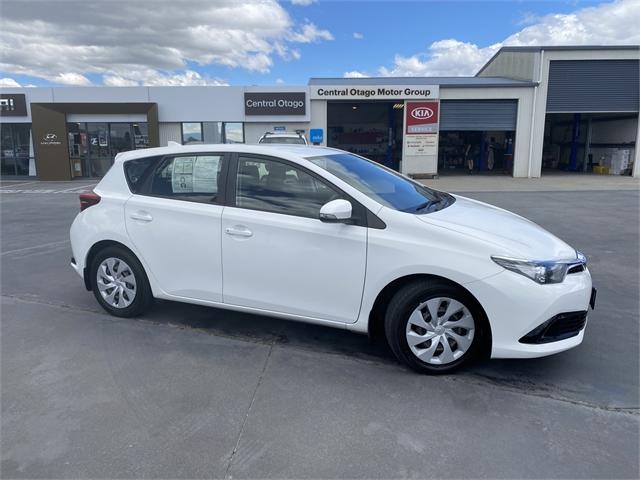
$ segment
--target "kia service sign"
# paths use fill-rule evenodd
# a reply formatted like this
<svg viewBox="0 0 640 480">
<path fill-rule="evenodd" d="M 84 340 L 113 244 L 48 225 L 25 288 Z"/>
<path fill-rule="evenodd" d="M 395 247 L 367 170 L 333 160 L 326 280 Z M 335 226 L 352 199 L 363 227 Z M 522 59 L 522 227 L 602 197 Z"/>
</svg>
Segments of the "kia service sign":
<svg viewBox="0 0 640 480">
<path fill-rule="evenodd" d="M 405 123 L 406 127 L 404 147 L 404 154 L 410 156 L 418 156 L 437 155 L 439 123 L 439 101 L 427 101 L 425 102 L 407 102 L 405 110 Z"/>
<path fill-rule="evenodd" d="M 430 102 L 407 102 L 406 109 L 406 134 L 438 133 L 439 111 L 439 102 L 434 101 Z"/>
</svg>

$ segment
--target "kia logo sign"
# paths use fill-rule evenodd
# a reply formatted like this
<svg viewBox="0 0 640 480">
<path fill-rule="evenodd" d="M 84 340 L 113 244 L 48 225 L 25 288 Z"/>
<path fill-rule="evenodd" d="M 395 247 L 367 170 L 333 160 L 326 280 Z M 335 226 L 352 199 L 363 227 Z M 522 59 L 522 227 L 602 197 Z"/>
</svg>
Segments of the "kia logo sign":
<svg viewBox="0 0 640 480">
<path fill-rule="evenodd" d="M 418 120 L 424 120 L 429 119 L 434 116 L 434 112 L 431 108 L 425 107 L 420 107 L 413 109 L 410 113 L 410 115 L 414 118 Z"/>
</svg>

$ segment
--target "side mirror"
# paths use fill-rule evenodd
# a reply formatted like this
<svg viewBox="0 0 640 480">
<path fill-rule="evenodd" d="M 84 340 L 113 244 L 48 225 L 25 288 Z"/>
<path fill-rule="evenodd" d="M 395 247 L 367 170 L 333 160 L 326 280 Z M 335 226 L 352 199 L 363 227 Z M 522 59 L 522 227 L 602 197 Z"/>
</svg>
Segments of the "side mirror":
<svg viewBox="0 0 640 480">
<path fill-rule="evenodd" d="M 320 208 L 319 217 L 321 221 L 329 223 L 345 223 L 352 218 L 352 206 L 349 201 L 342 199 L 336 199 L 325 204 Z"/>
</svg>

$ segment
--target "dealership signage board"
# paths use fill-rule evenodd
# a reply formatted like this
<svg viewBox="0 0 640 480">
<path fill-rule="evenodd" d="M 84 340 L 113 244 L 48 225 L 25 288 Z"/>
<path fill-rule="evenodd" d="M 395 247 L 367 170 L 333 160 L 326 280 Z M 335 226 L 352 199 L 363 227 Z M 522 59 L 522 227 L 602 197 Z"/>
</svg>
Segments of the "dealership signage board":
<svg viewBox="0 0 640 480">
<path fill-rule="evenodd" d="M 439 85 L 330 85 L 328 86 L 315 86 L 310 88 L 310 98 L 315 100 L 319 99 L 334 100 L 383 100 L 414 99 L 418 100 L 435 99 L 439 97 Z"/>
<path fill-rule="evenodd" d="M 405 155 L 412 156 L 437 155 L 438 145 L 439 121 L 439 102 L 437 101 L 419 102 L 406 102 L 405 111 Z"/>
<path fill-rule="evenodd" d="M 244 101 L 245 115 L 250 116 L 304 116 L 306 113 L 306 92 L 244 92 Z"/>
<path fill-rule="evenodd" d="M 26 101 L 25 94 L 0 94 L 0 116 L 27 116 Z"/>
</svg>

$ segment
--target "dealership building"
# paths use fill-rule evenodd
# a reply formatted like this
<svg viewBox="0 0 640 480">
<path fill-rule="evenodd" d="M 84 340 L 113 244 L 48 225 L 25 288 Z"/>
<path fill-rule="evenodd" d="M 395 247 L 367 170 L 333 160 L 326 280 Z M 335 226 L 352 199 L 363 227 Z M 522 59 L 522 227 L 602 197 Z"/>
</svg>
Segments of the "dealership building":
<svg viewBox="0 0 640 480">
<path fill-rule="evenodd" d="M 303 133 L 310 142 L 351 151 L 416 177 L 473 172 L 527 177 L 566 172 L 640 176 L 640 120 L 640 46 L 577 47 L 502 47 L 474 77 L 330 78 L 311 78 L 306 86 L 107 87 L 45 87 L 0 89 L 1 174 L 3 178 L 37 177 L 42 180 L 67 180 L 78 177 L 101 177 L 107 170 L 118 152 L 165 145 L 170 141 L 181 143 L 256 143 L 265 132 L 296 131 Z"/>
</svg>

